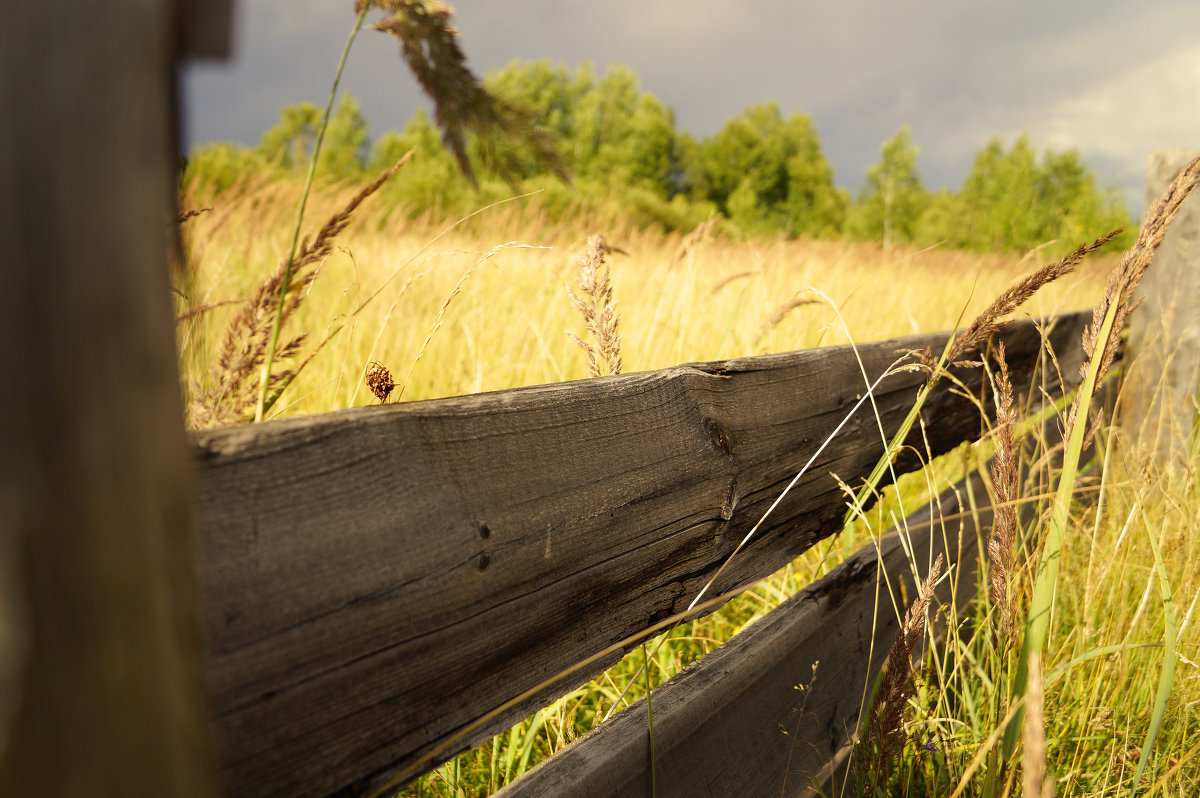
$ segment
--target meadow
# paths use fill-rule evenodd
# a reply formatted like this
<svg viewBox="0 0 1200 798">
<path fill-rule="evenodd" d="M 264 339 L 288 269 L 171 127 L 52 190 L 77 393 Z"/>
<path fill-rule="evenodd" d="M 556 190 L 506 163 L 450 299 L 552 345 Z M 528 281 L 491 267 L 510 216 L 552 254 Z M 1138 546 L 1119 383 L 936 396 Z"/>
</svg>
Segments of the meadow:
<svg viewBox="0 0 1200 798">
<path fill-rule="evenodd" d="M 395 383 L 387 402 L 411 401 L 588 377 L 587 356 L 567 333 L 587 337 L 569 296 L 587 238 L 600 232 L 617 251 L 609 257 L 625 372 L 963 327 L 1017 279 L 1049 260 L 1037 251 L 1011 256 L 805 238 L 747 238 L 717 218 L 686 234 L 636 227 L 613 212 L 583 211 L 569 222 L 551 222 L 532 196 L 501 203 L 463 221 L 407 215 L 367 197 L 298 284 L 281 341 L 307 336 L 285 352 L 284 371 L 305 364 L 266 415 L 268 419 L 380 403 L 363 379 L 373 363 L 385 365 Z M 1192 796 L 1200 789 L 1200 637 L 1195 620 L 1200 584 L 1200 453 L 1193 448 L 1186 468 L 1157 467 L 1115 426 L 1101 433 L 1095 493 L 1072 504 L 1045 663 L 1044 764 L 1058 795 L 1141 794 Z M 193 186 L 182 196 L 180 208 L 212 208 L 181 223 L 185 260 L 176 272 L 180 362 L 186 394 L 194 400 L 241 394 L 221 388 L 226 332 L 253 306 L 257 290 L 285 257 L 302 185 L 298 179 L 241 185 L 211 197 Z M 963 632 L 927 653 L 905 723 L 909 739 L 880 795 L 982 794 L 979 753 L 989 750 L 1004 719 L 1001 684 L 1013 654 L 994 644 L 995 607 L 982 597 L 972 618 L 959 619 Z M 712 615 L 676 628 L 653 655 L 648 684 L 660 683 L 762 615 L 990 455 L 991 443 L 949 454 L 908 479 L 842 532 Z M 487 795 L 585 732 L 619 699 L 630 701 L 645 693 L 640 648 L 608 672 L 478 749 L 465 753 L 409 786 L 403 795 Z M 1095 305 L 1120 255 L 1092 255 L 1077 272 L 1041 289 L 1017 314 L 1037 317 Z M 1136 786 L 1133 776 L 1154 711 L 1168 628 L 1174 635 L 1175 676 L 1150 764 Z M 314 232 L 358 194 L 362 186 L 326 182 L 311 198 L 304 228 Z M 236 401 L 225 422 L 243 421 L 254 409 Z M 1022 794 L 1011 772 L 993 794 Z M 191 424 L 212 423 L 214 413 L 190 413 Z M 1164 582 L 1174 602 L 1162 600 Z"/>
</svg>

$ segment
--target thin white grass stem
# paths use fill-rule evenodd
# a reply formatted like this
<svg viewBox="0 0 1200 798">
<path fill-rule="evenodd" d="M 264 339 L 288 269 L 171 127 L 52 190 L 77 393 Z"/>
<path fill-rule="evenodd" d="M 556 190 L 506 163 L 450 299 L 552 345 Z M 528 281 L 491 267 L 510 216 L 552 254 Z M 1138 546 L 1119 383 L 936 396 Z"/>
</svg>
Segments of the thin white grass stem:
<svg viewBox="0 0 1200 798">
<path fill-rule="evenodd" d="M 847 324 L 838 307 L 828 295 L 816 288 L 808 289 L 823 299 L 831 308 L 850 344 L 865 383 L 869 383 L 870 379 L 867 373 L 859 351 Z M 883 427 L 879 412 L 873 394 L 869 394 L 876 422 L 884 448 L 888 469 L 895 484 L 896 478 L 890 456 L 889 442 Z"/>
<path fill-rule="evenodd" d="M 1178 637 L 1183 638 L 1192 619 L 1198 600 L 1200 600 L 1200 591 L 1196 591 L 1186 613 L 1183 621 L 1180 625 Z"/>
<path fill-rule="evenodd" d="M 345 317 L 345 321 L 332 329 L 307 358 L 293 373 L 278 390 L 277 395 L 287 388 L 302 368 L 315 357 L 317 353 L 344 329 L 347 324 L 354 320 L 365 307 L 381 294 L 384 289 L 398 274 L 436 243 L 461 224 L 478 215 L 500 205 L 529 197 L 541 192 L 541 189 L 535 191 L 502 199 L 482 207 L 460 218 L 445 228 L 410 256 L 399 266 L 365 299 L 360 302 L 358 306 Z M 361 380 L 357 380 L 355 391 L 351 398 L 356 397 Z M 410 278 L 409 283 L 427 273 L 427 271 Z M 407 282 L 401 292 L 409 286 Z"/>
<path fill-rule="evenodd" d="M 1107 492 L 1104 488 L 1104 484 L 1107 480 L 1107 475 L 1111 473 L 1110 468 L 1110 460 L 1114 447 L 1110 446 L 1105 449 L 1104 461 L 1101 472 L 1102 485 L 1097 497 L 1096 513 L 1092 529 L 1092 545 L 1090 550 L 1093 556 L 1088 556 L 1086 572 L 1083 582 L 1084 592 L 1084 599 L 1083 606 L 1093 606 L 1094 596 L 1092 575 L 1093 571 L 1093 564 L 1096 560 L 1095 554 L 1098 550 L 1095 543 L 1100 531 L 1101 521 L 1106 517 L 1105 513 L 1108 508 L 1106 502 Z M 1111 562 L 1112 557 L 1104 558 Z"/>
<path fill-rule="evenodd" d="M 466 281 L 474 272 L 477 268 L 503 250 L 510 248 L 543 248 L 511 241 L 494 247 L 486 253 L 479 257 L 469 268 L 464 271 L 441 306 L 430 329 L 425 337 L 402 382 L 397 393 L 396 401 L 400 400 L 404 394 L 417 365 L 424 355 L 432 338 L 444 323 L 445 314 L 453 299 L 458 295 Z"/>
</svg>

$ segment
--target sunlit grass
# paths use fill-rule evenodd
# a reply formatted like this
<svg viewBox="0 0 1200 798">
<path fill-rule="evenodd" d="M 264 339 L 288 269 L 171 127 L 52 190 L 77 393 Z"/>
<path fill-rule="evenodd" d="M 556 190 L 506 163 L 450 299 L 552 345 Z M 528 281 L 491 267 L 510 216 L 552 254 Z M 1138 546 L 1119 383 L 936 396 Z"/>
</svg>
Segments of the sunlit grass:
<svg viewBox="0 0 1200 798">
<path fill-rule="evenodd" d="M 635 229 L 612 218 L 582 219 L 568 227 L 548 224 L 531 198 L 496 207 L 434 241 L 449 222 L 409 218 L 367 204 L 322 264 L 289 332 L 308 332 L 309 345 L 342 328 L 284 395 L 275 414 L 318 413 L 377 402 L 361 380 L 368 362 L 383 362 L 398 382 L 391 400 L 410 401 L 587 377 L 586 358 L 565 331 L 583 332 L 565 291 L 587 236 L 598 231 L 627 254 L 610 256 L 626 373 L 691 362 L 847 343 L 827 303 L 790 305 L 814 288 L 833 299 L 856 342 L 947 329 L 973 317 L 1019 276 L 1042 264 L 1039 260 L 814 240 L 741 240 L 719 231 L 686 243 L 680 235 Z M 1155 535 L 1176 604 L 1178 669 L 1146 788 L 1161 795 L 1193 795 L 1200 779 L 1200 633 L 1196 632 L 1200 583 L 1199 454 L 1193 452 L 1188 470 L 1170 471 L 1145 465 L 1131 446 L 1107 448 L 1100 499 L 1072 506 L 1045 665 L 1048 765 L 1061 793 L 1103 795 L 1129 786 L 1151 716 L 1161 666 L 1164 616 L 1150 535 Z M 709 617 L 681 625 L 653 655 L 650 682 L 658 685 L 836 565 L 873 531 L 876 535 L 984 460 L 986 446 L 949 454 L 921 473 L 908 476 L 846 534 L 826 541 Z M 187 197 L 184 206 L 213 205 L 213 210 L 184 225 L 191 270 L 180 279 L 180 310 L 244 298 L 283 258 L 298 185 L 282 182 L 212 197 Z M 483 795 L 498 788 L 594 726 L 623 692 L 625 704 L 643 695 L 640 649 L 610 670 L 499 736 L 412 784 L 405 795 Z M 995 699 L 999 662 L 976 661 L 966 643 L 953 669 L 936 660 L 916 696 L 915 734 L 938 741 L 937 753 L 911 756 L 902 772 L 909 794 L 935 794 L 952 784 L 1002 721 Z M 185 379 L 204 383 L 234 305 L 222 305 L 180 324 L 181 364 Z M 1079 273 L 1047 288 L 1022 310 L 1031 316 L 1091 306 L 1100 296 L 1112 256 L 1087 260 Z M 314 228 L 358 187 L 324 187 L 312 198 L 307 228 Z M 988 628 L 982 603 L 966 634 Z"/>
<path fill-rule="evenodd" d="M 1017 276 L 1041 264 L 1035 260 L 947 251 L 883 250 L 877 245 L 807 240 L 738 241 L 722 235 L 704 237 L 681 248 L 681 235 L 632 229 L 611 219 L 583 219 L 570 228 L 550 225 L 536 213 L 536 197 L 496 207 L 430 245 L 445 223 L 408 219 L 366 202 L 319 271 L 293 323 L 314 341 L 342 324 L 347 325 L 287 391 L 275 415 L 324 412 L 374 401 L 360 380 L 369 360 L 384 362 L 402 385 L 405 401 L 584 378 L 586 359 L 564 332 L 581 328 L 564 290 L 588 234 L 599 232 L 629 254 L 609 258 L 623 334 L 625 372 L 649 370 L 695 361 L 736 357 L 847 343 L 827 304 L 804 304 L 782 312 L 812 286 L 837 302 L 851 332 L 859 342 L 946 329 L 981 309 Z M 185 206 L 214 204 L 214 210 L 184 226 L 195 272 L 182 289 L 191 308 L 245 297 L 287 252 L 287 226 L 297 186 L 276 182 L 260 189 L 185 199 Z M 183 329 L 183 375 L 203 382 L 226 323 L 237 307 L 231 304 L 200 314 Z M 1076 280 L 1051 289 L 1028 309 L 1034 315 L 1088 306 L 1098 298 L 1106 258 L 1089 262 Z M 316 228 L 357 187 L 327 188 L 311 200 L 306 229 Z M 355 317 L 349 314 L 384 284 L 383 291 Z M 461 291 L 442 312 L 445 302 L 461 279 Z M 524 244 L 503 249 L 480 261 L 500 244 Z M 440 321 L 424 350 L 423 341 Z"/>
</svg>

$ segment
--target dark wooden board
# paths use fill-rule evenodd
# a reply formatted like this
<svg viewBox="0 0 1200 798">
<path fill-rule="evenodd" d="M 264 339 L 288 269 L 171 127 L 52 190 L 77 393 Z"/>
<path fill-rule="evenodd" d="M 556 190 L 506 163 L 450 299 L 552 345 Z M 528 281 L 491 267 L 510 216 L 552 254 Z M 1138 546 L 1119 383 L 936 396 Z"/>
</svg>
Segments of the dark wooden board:
<svg viewBox="0 0 1200 798">
<path fill-rule="evenodd" d="M 953 603 L 961 612 L 975 594 L 979 536 L 990 532 L 991 510 L 983 480 L 976 474 L 908 517 L 907 533 L 891 532 L 877 548 L 870 544 L 734 638 L 654 691 L 655 794 L 660 798 L 715 796 L 796 796 L 820 788 L 826 794 L 841 794 L 835 763 L 844 762 L 862 707 L 908 607 L 918 591 L 913 562 L 923 580 L 938 553 L 945 557 L 951 576 L 940 583 L 929 617 L 942 605 Z M 519 798 L 563 795 L 575 798 L 634 798 L 651 795 L 645 701 L 640 700 L 496 794 L 498 798 Z M 976 513 L 965 498 L 970 490 L 975 498 Z M 907 534 L 911 556 L 900 541 Z"/>
<path fill-rule="evenodd" d="M 0 636 L 0 795 L 45 797 L 214 796 L 216 784 L 202 674 L 203 649 L 191 508 L 192 463 L 183 425 L 169 280 L 169 235 L 176 216 L 170 31 L 172 4 L 166 0 L 120 0 L 93 5 L 54 1 L 0 4 L 0 105 L 0 235 L 6 251 L 0 270 Z"/>
<path fill-rule="evenodd" d="M 559 672 L 686 606 L 864 391 L 854 352 L 840 347 L 403 405 L 360 409 L 195 435 L 196 467 L 210 646 L 208 678 L 228 789 L 235 795 L 321 795 L 364 790 L 409 767 L 426 768 L 494 734 L 596 674 L 614 658 L 583 668 L 462 735 L 465 726 Z M 852 482 L 869 470 L 884 448 L 868 403 L 844 429 L 713 587 L 713 595 L 751 584 L 840 528 L 844 501 L 830 471 Z M 979 434 L 979 412 L 945 380 L 925 408 L 926 436 L 935 455 Z M 1036 368 L 1041 337 L 1031 322 L 1018 323 L 1003 331 L 1018 387 L 1051 371 Z M 904 371 L 885 379 L 875 400 L 888 435 L 899 425 L 923 377 Z M 943 335 L 925 335 L 859 347 L 867 373 L 874 379 L 907 350 L 942 347 Z M 1084 313 L 1059 318 L 1050 336 L 1068 378 L 1076 376 Z M 981 372 L 959 371 L 959 378 L 978 389 Z M 916 456 L 904 456 L 899 470 L 917 467 Z"/>
</svg>

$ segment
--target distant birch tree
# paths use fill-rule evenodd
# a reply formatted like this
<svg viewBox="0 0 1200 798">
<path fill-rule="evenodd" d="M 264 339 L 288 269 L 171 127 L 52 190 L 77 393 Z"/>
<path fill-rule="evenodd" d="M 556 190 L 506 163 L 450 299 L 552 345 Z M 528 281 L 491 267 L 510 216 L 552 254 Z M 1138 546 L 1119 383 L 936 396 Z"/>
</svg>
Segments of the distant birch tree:
<svg viewBox="0 0 1200 798">
<path fill-rule="evenodd" d="M 918 220 L 929 204 L 930 196 L 917 172 L 916 163 L 919 150 L 912 142 L 910 126 L 904 124 L 894 136 L 882 145 L 880 162 L 867 170 L 867 182 L 856 203 L 849 211 L 847 221 L 847 235 L 852 238 L 866 240 L 881 240 L 885 249 L 899 243 L 910 243 L 914 238 Z"/>
</svg>

